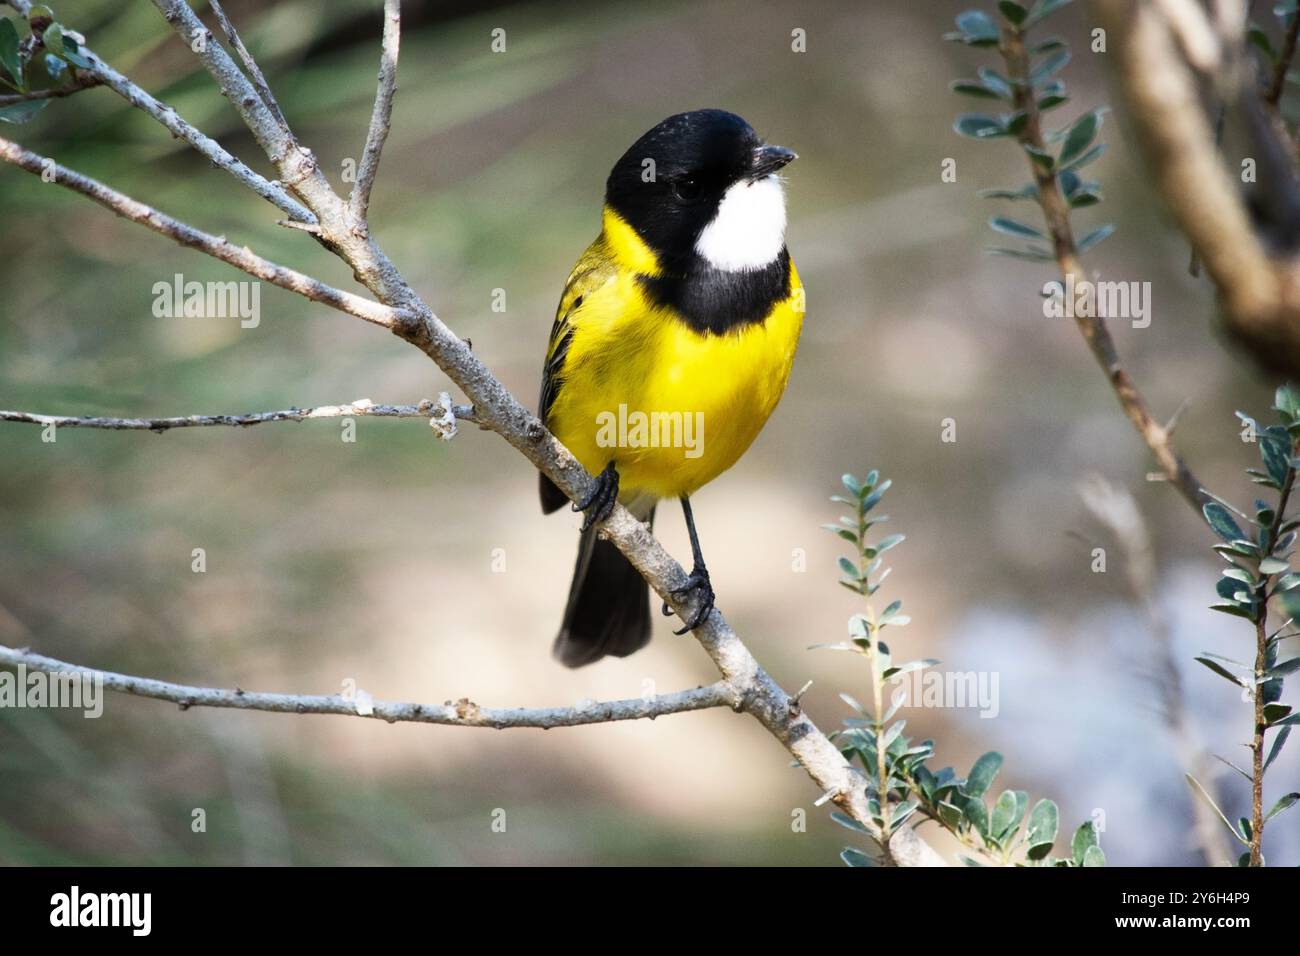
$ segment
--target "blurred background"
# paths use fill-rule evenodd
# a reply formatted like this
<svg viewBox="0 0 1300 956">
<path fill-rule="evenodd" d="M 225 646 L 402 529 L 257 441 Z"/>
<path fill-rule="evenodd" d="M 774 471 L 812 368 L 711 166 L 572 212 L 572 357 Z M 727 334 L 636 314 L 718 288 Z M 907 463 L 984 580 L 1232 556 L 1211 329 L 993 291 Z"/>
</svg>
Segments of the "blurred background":
<svg viewBox="0 0 1300 956">
<path fill-rule="evenodd" d="M 571 264 L 597 232 L 604 175 L 626 146 L 667 114 L 708 105 L 731 109 L 802 158 L 788 170 L 789 244 L 809 293 L 808 319 L 787 396 L 747 458 L 694 500 L 720 606 L 763 665 L 790 691 L 813 679 L 804 706 L 825 731 L 851 714 L 837 693 L 866 694 L 866 663 L 806 647 L 842 638 L 856 600 L 834 582 L 840 542 L 817 527 L 836 518 L 838 475 L 878 468 L 891 479 L 889 530 L 907 534 L 882 597 L 902 599 L 914 622 L 893 641 L 895 657 L 940 657 L 946 670 L 997 675 L 998 710 L 904 708 L 909 734 L 938 741 L 934 764 L 964 771 L 984 749 L 1006 754 L 1002 785 L 1058 800 L 1065 830 L 1092 816 L 1112 865 L 1197 864 L 1190 793 L 1156 702 L 1157 643 L 1127 590 L 1120 553 L 1082 504 L 1077 487 L 1092 472 L 1132 492 L 1149 527 L 1161 577 L 1158 596 L 1199 746 L 1245 763 L 1250 706 L 1191 658 L 1202 649 L 1244 658 L 1254 645 L 1248 624 L 1208 611 L 1219 571 L 1210 536 L 1172 489 L 1145 479 L 1151 464 L 1070 320 L 1043 318 L 1040 291 L 1054 269 L 987 255 L 986 217 L 1008 209 L 975 197 L 976 189 L 1024 182 L 1023 159 L 1007 141 L 979 144 L 952 133 L 953 116 L 981 106 L 948 93 L 948 82 L 988 62 L 987 53 L 940 41 L 962 3 L 820 3 L 405 3 L 399 96 L 371 212 L 378 238 L 424 297 L 520 399 L 532 405 L 554 307 Z M 500 440 L 469 427 L 446 445 L 418 421 L 361 420 L 349 445 L 337 420 L 152 434 L 63 429 L 50 445 L 32 425 L 0 425 L 0 641 L 82 664 L 195 684 L 328 695 L 352 681 L 378 699 L 537 707 L 676 690 L 716 679 L 708 657 L 664 617 L 647 651 L 570 673 L 548 656 L 568 588 L 579 517 L 539 514 L 534 471 Z M 98 721 L 71 712 L 0 709 L 0 863 L 832 864 L 854 836 L 830 822 L 810 781 L 755 721 L 724 710 L 569 730 L 496 732 L 327 717 L 196 711 L 112 695 Z M 180 415 L 434 397 L 450 383 L 423 355 L 379 329 L 263 284 L 258 328 L 230 319 L 158 319 L 151 313 L 155 281 L 239 279 L 243 276 L 10 167 L 0 168 L 0 407 L 55 414 Z M 1184 404 L 1177 444 L 1205 483 L 1244 504 L 1257 447 L 1240 443 L 1234 408 L 1271 419 L 1272 387 L 1215 336 L 1212 287 L 1187 273 L 1188 248 L 1155 202 L 1121 115 L 1102 131 L 1111 149 L 1093 169 L 1107 202 L 1074 216 L 1082 229 L 1113 220 L 1119 231 L 1087 258 L 1103 278 L 1152 282 L 1154 320 L 1146 330 L 1112 323 L 1122 355 L 1159 416 Z M 351 289 L 348 272 L 303 234 L 274 226 L 278 213 L 107 90 L 88 90 L 1 134 L 263 255 Z M 379 2 L 230 2 L 227 6 L 300 136 L 334 179 L 363 146 L 378 62 Z M 151 5 L 91 0 L 54 11 L 97 52 L 270 178 L 273 172 L 227 102 Z M 1054 24 L 1076 47 L 1060 122 L 1110 99 L 1106 55 L 1088 53 L 1088 10 L 1069 9 Z M 1296 861 L 1300 816 L 1270 824 L 1265 848 L 1273 862 Z M 1247 784 L 1224 767 L 1214 783 L 1231 818 L 1248 811 Z M 1266 806 L 1300 778 L 1295 746 L 1270 771 Z M 681 561 L 690 556 L 678 509 L 664 509 L 656 531 Z M 1092 572 L 1097 545 L 1108 547 L 1108 572 Z M 957 159 L 957 182 L 940 181 L 943 159 Z M 207 573 L 191 571 L 192 549 L 206 549 Z M 207 832 L 190 832 L 193 809 L 206 810 Z M 791 51 L 794 29 L 806 30 L 807 52 Z M 958 440 L 939 440 L 950 417 Z"/>
</svg>

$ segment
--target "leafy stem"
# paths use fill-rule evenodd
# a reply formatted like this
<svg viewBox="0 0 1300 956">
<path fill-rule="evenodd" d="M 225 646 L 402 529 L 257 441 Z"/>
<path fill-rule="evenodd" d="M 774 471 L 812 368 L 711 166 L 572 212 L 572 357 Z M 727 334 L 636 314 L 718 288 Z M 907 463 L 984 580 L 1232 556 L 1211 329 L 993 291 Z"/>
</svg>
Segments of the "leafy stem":
<svg viewBox="0 0 1300 956">
<path fill-rule="evenodd" d="M 1264 774 L 1280 752 L 1298 716 L 1280 702 L 1285 676 L 1300 668 L 1300 657 L 1278 663 L 1281 641 L 1292 635 L 1283 633 L 1300 610 L 1291 590 L 1300 585 L 1300 575 L 1291 570 L 1290 559 L 1300 521 L 1287 516 L 1300 460 L 1300 392 L 1286 385 L 1276 392 L 1275 407 L 1281 423 L 1261 427 L 1253 418 L 1239 412 L 1243 425 L 1242 439 L 1259 444 L 1262 468 L 1247 471 L 1253 482 L 1277 492 L 1276 504 L 1256 499 L 1253 517 L 1217 499 L 1204 506 L 1204 514 L 1212 529 L 1224 542 L 1214 547 L 1229 565 L 1216 587 L 1221 600 L 1212 609 L 1251 621 L 1254 629 L 1255 654 L 1252 666 L 1207 653 L 1196 658 L 1211 671 L 1241 687 L 1252 703 L 1251 772 L 1239 771 L 1251 785 L 1251 816 L 1232 824 L 1196 780 L 1191 780 L 1200 796 L 1209 801 L 1237 841 L 1247 848 L 1238 860 L 1239 865 L 1263 866 L 1263 833 L 1268 820 L 1300 800 L 1300 793 L 1287 793 L 1266 814 L 1263 805 Z M 1268 625 L 1270 601 L 1280 606 L 1287 619 L 1271 633 Z M 1277 730 L 1272 747 L 1266 752 L 1267 731 Z M 1246 520 L 1251 530 L 1244 530 L 1236 518 Z"/>
</svg>

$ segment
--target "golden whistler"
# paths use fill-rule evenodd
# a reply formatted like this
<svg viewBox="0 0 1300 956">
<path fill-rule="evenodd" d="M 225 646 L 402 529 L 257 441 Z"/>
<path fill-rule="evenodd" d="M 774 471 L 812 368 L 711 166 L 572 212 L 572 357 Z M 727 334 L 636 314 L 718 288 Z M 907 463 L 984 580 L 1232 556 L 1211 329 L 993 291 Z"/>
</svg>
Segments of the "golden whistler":
<svg viewBox="0 0 1300 956">
<path fill-rule="evenodd" d="M 591 496 L 573 507 L 585 511 L 579 554 L 554 655 L 572 668 L 612 655 L 625 656 L 648 643 L 651 619 L 648 587 L 619 551 L 596 532 L 617 501 L 650 523 L 659 498 L 680 499 L 694 555 L 687 591 L 698 592 L 697 611 L 678 634 L 699 626 L 713 609 L 714 598 L 688 496 L 732 466 L 749 447 L 778 403 L 790 374 L 802 323 L 805 295 L 785 244 L 785 198 L 778 172 L 796 157 L 790 150 L 764 143 L 743 118 L 711 108 L 670 116 L 637 140 L 617 162 L 608 177 L 600 234 L 576 263 L 561 297 L 544 364 L 539 413 L 548 427 L 599 480 Z M 554 512 L 568 500 L 543 474 L 540 490 L 544 512 Z"/>
</svg>

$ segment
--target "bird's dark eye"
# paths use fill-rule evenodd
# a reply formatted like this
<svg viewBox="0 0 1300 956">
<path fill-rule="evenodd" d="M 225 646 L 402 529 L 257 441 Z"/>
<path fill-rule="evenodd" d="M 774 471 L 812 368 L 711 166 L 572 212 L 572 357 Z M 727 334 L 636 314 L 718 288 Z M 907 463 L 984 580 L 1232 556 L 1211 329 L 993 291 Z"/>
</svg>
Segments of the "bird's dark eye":
<svg viewBox="0 0 1300 956">
<path fill-rule="evenodd" d="M 672 187 L 673 194 L 681 202 L 694 202 L 701 194 L 701 187 L 698 181 L 691 176 L 673 181 Z"/>
</svg>

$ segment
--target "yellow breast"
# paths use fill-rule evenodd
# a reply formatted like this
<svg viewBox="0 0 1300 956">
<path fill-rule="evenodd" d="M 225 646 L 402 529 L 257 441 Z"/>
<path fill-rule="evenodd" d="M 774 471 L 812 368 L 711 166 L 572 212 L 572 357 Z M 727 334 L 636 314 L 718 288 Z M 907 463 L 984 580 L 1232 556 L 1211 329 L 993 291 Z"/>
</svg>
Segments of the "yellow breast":
<svg viewBox="0 0 1300 956">
<path fill-rule="evenodd" d="M 645 296 L 634 270 L 626 264 L 647 265 L 646 252 L 620 221 L 612 225 L 608 214 L 602 240 L 619 264 L 599 287 L 585 294 L 564 363 L 563 382 L 549 415 L 550 428 L 590 472 L 597 473 L 613 460 L 621 475 L 621 498 L 626 501 L 638 496 L 673 497 L 691 493 L 733 465 L 749 447 L 778 403 L 789 378 L 804 314 L 804 291 L 792 263 L 789 297 L 775 304 L 763 321 L 743 324 L 722 334 L 702 333 Z"/>
</svg>

